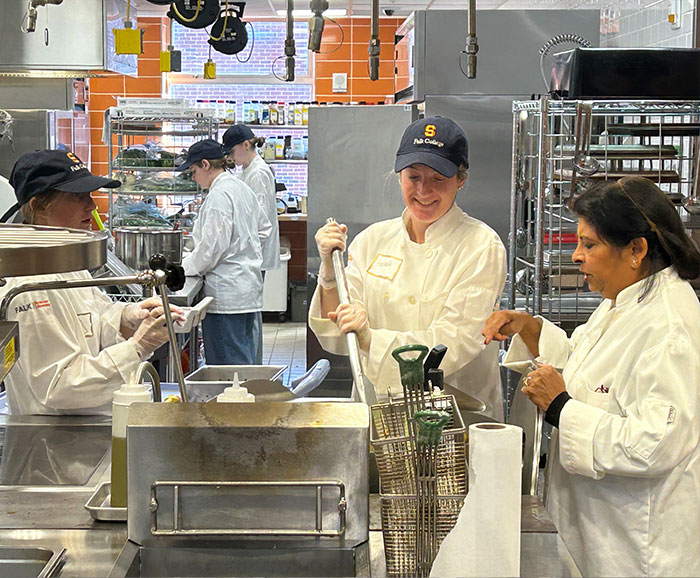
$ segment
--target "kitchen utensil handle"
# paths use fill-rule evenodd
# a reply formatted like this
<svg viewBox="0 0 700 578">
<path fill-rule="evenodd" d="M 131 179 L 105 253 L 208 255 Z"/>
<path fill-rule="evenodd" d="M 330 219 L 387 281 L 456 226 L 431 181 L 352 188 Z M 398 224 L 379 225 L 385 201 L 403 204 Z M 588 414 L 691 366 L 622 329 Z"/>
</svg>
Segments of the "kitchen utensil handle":
<svg viewBox="0 0 700 578">
<path fill-rule="evenodd" d="M 345 334 L 350 364 L 352 372 L 354 385 L 352 394 L 353 400 L 367 403 L 367 396 L 365 390 L 365 380 L 361 363 L 359 343 L 357 336 L 355 332 L 350 332 Z M 342 252 L 340 249 L 334 249 L 331 254 L 339 299 L 341 304 L 350 304 L 351 302 L 345 274 Z M 334 223 L 335 221 L 331 216 L 326 220 L 326 224 Z"/>
</svg>

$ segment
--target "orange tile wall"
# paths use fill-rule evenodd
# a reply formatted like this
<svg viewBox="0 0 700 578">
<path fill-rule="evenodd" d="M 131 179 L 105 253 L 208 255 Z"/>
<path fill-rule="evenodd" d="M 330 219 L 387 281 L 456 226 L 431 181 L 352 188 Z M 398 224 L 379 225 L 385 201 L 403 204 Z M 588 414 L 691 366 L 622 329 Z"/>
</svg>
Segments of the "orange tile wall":
<svg viewBox="0 0 700 578">
<path fill-rule="evenodd" d="M 404 19 L 398 18 L 380 18 L 380 78 L 376 81 L 369 80 L 368 69 L 368 46 L 370 35 L 370 18 L 341 18 L 336 20 L 343 30 L 341 47 L 341 31 L 331 22 L 327 22 L 324 31 L 321 53 L 315 56 L 315 100 L 323 102 L 361 102 L 375 103 L 387 100 L 387 95 L 393 95 L 393 52 L 394 32 Z M 108 171 L 108 147 L 103 141 L 104 110 L 115 105 L 117 96 L 146 97 L 162 97 L 164 90 L 164 79 L 159 71 L 159 52 L 166 48 L 169 40 L 169 20 L 165 18 L 148 17 L 138 19 L 138 27 L 144 29 L 144 53 L 138 57 L 138 77 L 133 77 L 108 73 L 100 73 L 102 77 L 90 79 L 90 99 L 88 104 L 91 132 L 91 170 L 97 175 L 106 175 Z M 348 93 L 332 93 L 332 76 L 333 72 L 346 72 L 348 76 Z M 108 209 L 108 195 L 94 193 L 99 213 L 105 219 Z"/>
<path fill-rule="evenodd" d="M 99 175 L 108 175 L 108 146 L 103 141 L 104 111 L 112 106 L 116 106 L 118 96 L 141 97 L 162 97 L 163 81 L 159 68 L 160 51 L 167 47 L 169 32 L 169 20 L 153 17 L 154 18 L 138 18 L 138 27 L 144 29 L 143 44 L 143 53 L 138 58 L 138 77 L 107 73 L 101 73 L 103 77 L 90 79 L 90 97 L 88 108 L 90 114 L 91 146 L 91 171 Z M 106 194 L 93 193 L 101 217 L 105 220 L 108 209 L 108 198 Z"/>
<path fill-rule="evenodd" d="M 322 102 L 360 102 L 375 103 L 387 100 L 387 95 L 393 95 L 393 67 L 394 33 L 404 19 L 391 17 L 379 19 L 380 55 L 379 80 L 373 81 L 369 80 L 368 57 L 368 50 L 370 35 L 370 18 L 340 18 L 336 20 L 343 30 L 344 39 L 341 46 L 341 31 L 331 22 L 327 22 L 324 29 L 321 53 L 316 54 L 315 73 L 315 100 Z M 348 72 L 348 93 L 332 93 L 332 73 Z"/>
</svg>

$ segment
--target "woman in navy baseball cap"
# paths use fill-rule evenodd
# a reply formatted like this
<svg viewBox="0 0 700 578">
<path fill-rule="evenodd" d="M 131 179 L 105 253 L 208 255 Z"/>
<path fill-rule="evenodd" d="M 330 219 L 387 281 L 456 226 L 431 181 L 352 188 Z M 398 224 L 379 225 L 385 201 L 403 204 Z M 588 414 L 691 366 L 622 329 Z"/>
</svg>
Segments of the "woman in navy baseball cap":
<svg viewBox="0 0 700 578">
<path fill-rule="evenodd" d="M 19 323 L 23 354 L 5 379 L 11 414 L 85 415 L 110 414 L 113 394 L 146 359 L 168 339 L 162 302 L 158 296 L 133 304 L 115 303 L 95 286 L 68 289 L 32 291 L 13 301 L 8 313 L 8 319 Z M 73 152 L 62 150 L 39 150 L 21 155 L 13 168 L 10 178 L 19 206 L 27 224 L 91 230 L 91 214 L 95 206 L 91 192 L 103 187 L 112 188 L 120 186 L 119 181 L 94 175 Z M 0 299 L 18 285 L 33 281 L 91 279 L 89 271 L 76 271 L 61 274 L 10 278 L 0 290 Z M 171 306 L 174 319 L 181 319 L 181 309 Z"/>
<path fill-rule="evenodd" d="M 405 131 L 398 146 L 394 168 L 398 175 L 405 207 L 401 217 L 376 223 L 359 233 L 349 247 L 346 273 L 352 304 L 340 306 L 331 259 L 332 249 L 346 250 L 347 226 L 335 223 L 328 224 L 318 230 L 315 237 L 321 259 L 318 286 L 310 306 L 309 323 L 324 348 L 334 353 L 345 353 L 343 333 L 355 331 L 365 355 L 365 373 L 381 397 L 389 389 L 394 393 L 401 393 L 398 366 L 390 354 L 397 346 L 420 343 L 431 348 L 440 344 L 447 345 L 447 353 L 442 363 L 446 382 L 483 401 L 488 415 L 498 419 L 504 418 L 496 347 L 485 348 L 480 333 L 482 325 L 499 299 L 504 285 L 506 269 L 505 249 L 497 234 L 484 223 L 468 215 L 455 204 L 456 195 L 465 183 L 468 169 L 468 143 L 463 129 L 450 118 L 430 117 L 413 122 Z"/>
</svg>

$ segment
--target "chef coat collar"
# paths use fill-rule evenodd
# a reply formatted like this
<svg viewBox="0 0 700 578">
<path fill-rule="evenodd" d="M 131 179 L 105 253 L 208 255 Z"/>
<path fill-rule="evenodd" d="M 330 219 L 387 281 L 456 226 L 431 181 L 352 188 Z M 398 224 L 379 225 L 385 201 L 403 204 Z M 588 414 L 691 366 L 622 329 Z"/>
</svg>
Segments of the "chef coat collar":
<svg viewBox="0 0 700 578">
<path fill-rule="evenodd" d="M 645 278 L 627 287 L 619 292 L 615 301 L 611 303 L 611 307 L 618 309 L 638 302 L 638 298 L 643 290 L 643 286 L 647 279 Z M 667 279 L 676 274 L 673 267 L 669 266 L 654 274 L 657 276 L 656 283 L 659 284 L 665 283 Z M 653 291 L 657 291 L 657 287 L 654 287 Z"/>
<path fill-rule="evenodd" d="M 437 242 L 443 237 L 447 235 L 455 228 L 461 217 L 462 211 L 455 203 L 451 208 L 439 219 L 430 225 L 427 229 L 425 235 L 425 244 Z M 408 233 L 408 225 L 409 213 L 407 207 L 403 212 L 401 216 L 402 220 L 405 238 L 413 243 Z"/>
<path fill-rule="evenodd" d="M 226 171 L 223 171 L 223 172 L 216 176 L 211 183 L 208 190 L 206 191 L 211 191 L 211 189 L 225 176 L 230 174 Z"/>
<path fill-rule="evenodd" d="M 242 174 L 246 176 L 249 172 L 253 170 L 254 166 L 260 162 L 266 162 L 258 155 L 256 155 L 251 161 L 247 167 L 243 167 L 242 170 Z"/>
</svg>

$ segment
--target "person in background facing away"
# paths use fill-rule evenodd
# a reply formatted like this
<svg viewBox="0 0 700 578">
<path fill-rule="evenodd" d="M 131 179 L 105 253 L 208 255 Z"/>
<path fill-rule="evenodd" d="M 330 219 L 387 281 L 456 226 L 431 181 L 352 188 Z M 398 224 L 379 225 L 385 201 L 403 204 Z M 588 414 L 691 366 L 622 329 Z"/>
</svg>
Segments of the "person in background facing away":
<svg viewBox="0 0 700 578">
<path fill-rule="evenodd" d="M 113 392 L 128 381 L 131 373 L 169 338 L 160 297 L 132 304 L 114 303 L 96 287 L 28 291 L 15 297 L 8 308 L 8 319 L 19 322 L 21 356 L 5 380 L 11 414 L 110 414 Z M 9 178 L 25 221 L 31 224 L 90 230 L 92 210 L 96 207 L 90 193 L 97 188 L 117 188 L 121 182 L 92 175 L 84 163 L 72 153 L 58 150 L 41 150 L 21 155 Z M 30 282 L 91 279 L 88 271 L 9 278 L 0 291 L 0 300 L 10 289 Z M 181 310 L 172 306 L 174 319 L 180 319 Z"/>
<path fill-rule="evenodd" d="M 280 268 L 280 250 L 279 227 L 277 213 L 275 178 L 269 166 L 256 151 L 256 147 L 260 148 L 266 140 L 261 137 L 256 137 L 250 128 L 242 124 L 236 124 L 226 130 L 223 136 L 223 148 L 229 162 L 242 167 L 240 179 L 253 190 L 263 211 L 272 225 L 272 232 L 263 244 L 263 262 L 262 266 L 263 284 L 266 271 Z M 262 311 L 256 313 L 255 325 L 256 347 L 256 364 L 262 364 Z"/>
<path fill-rule="evenodd" d="M 206 362 L 211 365 L 250 365 L 255 363 L 255 345 L 253 333 L 255 313 L 262 309 L 262 244 L 271 234 L 272 226 L 260 207 L 253 191 L 244 183 L 226 170 L 226 160 L 221 144 L 211 139 L 206 139 L 191 145 L 186 161 L 177 167 L 177 171 L 189 170 L 194 181 L 207 193 L 193 230 L 194 250 L 182 260 L 186 275 L 204 277 L 204 294 L 214 299 L 202 324 Z"/>
<path fill-rule="evenodd" d="M 700 576 L 700 304 L 688 280 L 700 275 L 700 254 L 686 233 L 676 209 L 657 186 L 642 177 L 626 177 L 616 182 L 596 185 L 577 198 L 573 208 L 578 217 L 578 245 L 573 256 L 591 290 L 600 292 L 604 299 L 585 324 L 576 328 L 571 338 L 551 322 L 520 311 L 496 311 L 482 328 L 486 342 L 514 337 L 505 361 L 512 366 L 535 359 L 539 368 L 525 377 L 523 391 L 546 415 L 545 420 L 557 429 L 553 438 L 548 510 L 583 576 Z"/>
<path fill-rule="evenodd" d="M 501 420 L 503 416 L 502 397 L 496 346 L 485 347 L 479 332 L 483 323 L 497 305 L 504 285 L 506 268 L 505 249 L 497 234 L 484 223 L 464 213 L 455 203 L 457 193 L 465 183 L 468 164 L 468 147 L 465 134 L 453 120 L 441 117 L 431 117 L 414 122 L 405 131 L 397 152 L 395 166 L 406 207 L 401 217 L 373 224 L 359 234 L 349 247 L 346 272 L 352 304 L 340 305 L 332 266 L 331 253 L 333 249 L 345 249 L 347 227 L 336 223 L 328 224 L 318 230 L 315 236 L 321 258 L 318 286 L 310 305 L 309 324 L 325 350 L 335 353 L 346 353 L 343 333 L 356 331 L 362 353 L 364 370 L 381 398 L 389 388 L 394 394 L 402 392 L 398 365 L 390 354 L 396 347 L 409 344 L 446 345 L 448 349 L 442 364 L 446 382 L 483 401 L 490 416 Z"/>
</svg>

